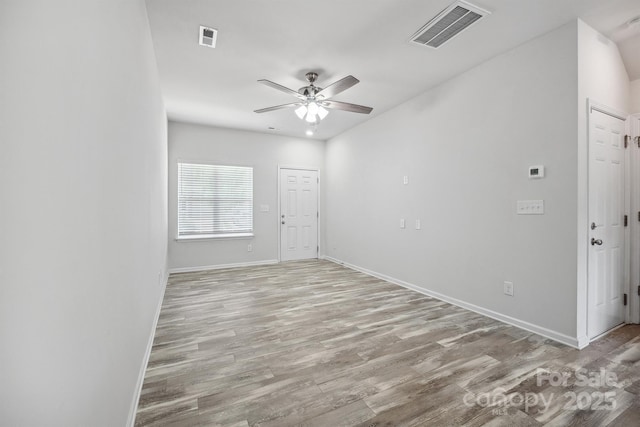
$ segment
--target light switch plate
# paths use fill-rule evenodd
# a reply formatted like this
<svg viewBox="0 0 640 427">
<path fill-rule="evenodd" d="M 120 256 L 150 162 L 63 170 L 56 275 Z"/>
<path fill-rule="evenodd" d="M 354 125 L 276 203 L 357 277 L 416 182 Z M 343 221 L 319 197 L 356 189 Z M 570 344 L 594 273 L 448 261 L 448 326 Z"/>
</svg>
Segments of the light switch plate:
<svg viewBox="0 0 640 427">
<path fill-rule="evenodd" d="M 400 228 L 403 229 L 407 226 L 406 225 L 405 219 L 401 219 L 400 222 Z"/>
<path fill-rule="evenodd" d="M 403 178 L 403 184 L 406 185 L 409 183 L 409 178 L 406 174 Z"/>
<path fill-rule="evenodd" d="M 544 214 L 544 200 L 517 200 L 517 215 L 540 215 Z"/>
<path fill-rule="evenodd" d="M 415 228 L 416 230 L 420 230 L 421 228 L 421 222 L 418 218 L 415 223 Z"/>
<path fill-rule="evenodd" d="M 264 205 L 260 205 L 260 211 L 263 212 L 269 212 L 270 208 L 269 210 L 269 205 L 263 204 Z"/>
<path fill-rule="evenodd" d="M 513 283 L 511 282 L 505 281 L 504 284 L 504 294 L 510 296 L 514 296 L 514 292 Z"/>
</svg>

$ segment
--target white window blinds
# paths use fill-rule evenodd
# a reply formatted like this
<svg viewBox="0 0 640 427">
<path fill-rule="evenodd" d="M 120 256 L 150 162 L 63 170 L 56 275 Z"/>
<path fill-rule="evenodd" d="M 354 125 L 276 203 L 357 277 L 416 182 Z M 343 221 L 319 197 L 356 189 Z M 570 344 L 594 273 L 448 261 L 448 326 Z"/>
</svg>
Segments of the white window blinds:
<svg viewBox="0 0 640 427">
<path fill-rule="evenodd" d="M 226 235 L 236 235 L 251 234 L 253 230 L 253 168 L 249 167 L 210 165 L 204 164 L 178 163 L 178 237 L 214 237 Z"/>
</svg>

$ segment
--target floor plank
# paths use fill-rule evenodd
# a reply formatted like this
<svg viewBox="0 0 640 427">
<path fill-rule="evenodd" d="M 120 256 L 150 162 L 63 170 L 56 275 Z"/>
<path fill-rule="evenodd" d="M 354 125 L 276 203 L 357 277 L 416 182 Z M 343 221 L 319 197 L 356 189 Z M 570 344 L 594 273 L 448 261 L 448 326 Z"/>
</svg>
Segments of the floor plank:
<svg viewBox="0 0 640 427">
<path fill-rule="evenodd" d="M 630 324 L 609 334 L 580 352 L 539 336 L 326 261 L 312 260 L 257 267 L 228 269 L 172 275 L 166 291 L 137 412 L 136 426 L 351 426 L 423 426 L 440 425 L 497 426 L 587 425 L 636 426 L 640 417 L 640 326 Z M 612 384 L 582 383 L 577 374 L 596 375 L 602 371 L 617 376 Z M 570 405 L 573 396 L 581 399 L 579 408 Z M 609 405 L 597 400 L 607 392 Z M 549 380 L 565 378 L 560 384 Z"/>
</svg>

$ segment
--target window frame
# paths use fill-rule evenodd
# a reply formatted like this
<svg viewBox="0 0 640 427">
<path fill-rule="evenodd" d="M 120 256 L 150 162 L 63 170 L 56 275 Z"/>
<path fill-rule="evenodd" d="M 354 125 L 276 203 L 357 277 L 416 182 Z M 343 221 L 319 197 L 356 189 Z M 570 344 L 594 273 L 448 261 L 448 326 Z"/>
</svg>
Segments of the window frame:
<svg viewBox="0 0 640 427">
<path fill-rule="evenodd" d="M 250 239 L 254 237 L 255 225 L 255 218 L 254 193 L 255 189 L 254 182 L 254 175 L 255 169 L 252 165 L 230 164 L 217 162 L 194 160 L 178 159 L 176 162 L 176 187 L 175 191 L 176 203 L 176 235 L 175 240 L 179 242 L 192 241 L 223 240 Z M 180 234 L 180 185 L 181 181 L 180 168 L 180 164 L 199 165 L 217 167 L 234 167 L 251 169 L 251 232 L 203 234 Z"/>
</svg>

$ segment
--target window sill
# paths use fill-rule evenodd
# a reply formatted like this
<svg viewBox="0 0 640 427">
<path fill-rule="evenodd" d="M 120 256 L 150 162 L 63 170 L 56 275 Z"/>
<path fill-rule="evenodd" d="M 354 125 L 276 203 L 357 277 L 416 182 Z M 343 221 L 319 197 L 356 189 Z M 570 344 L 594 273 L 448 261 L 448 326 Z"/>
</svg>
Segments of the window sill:
<svg viewBox="0 0 640 427">
<path fill-rule="evenodd" d="M 178 242 L 188 242 L 199 241 L 222 240 L 249 239 L 254 237 L 254 233 L 238 233 L 234 234 L 228 234 L 206 235 L 180 236 L 174 239 Z"/>
</svg>

